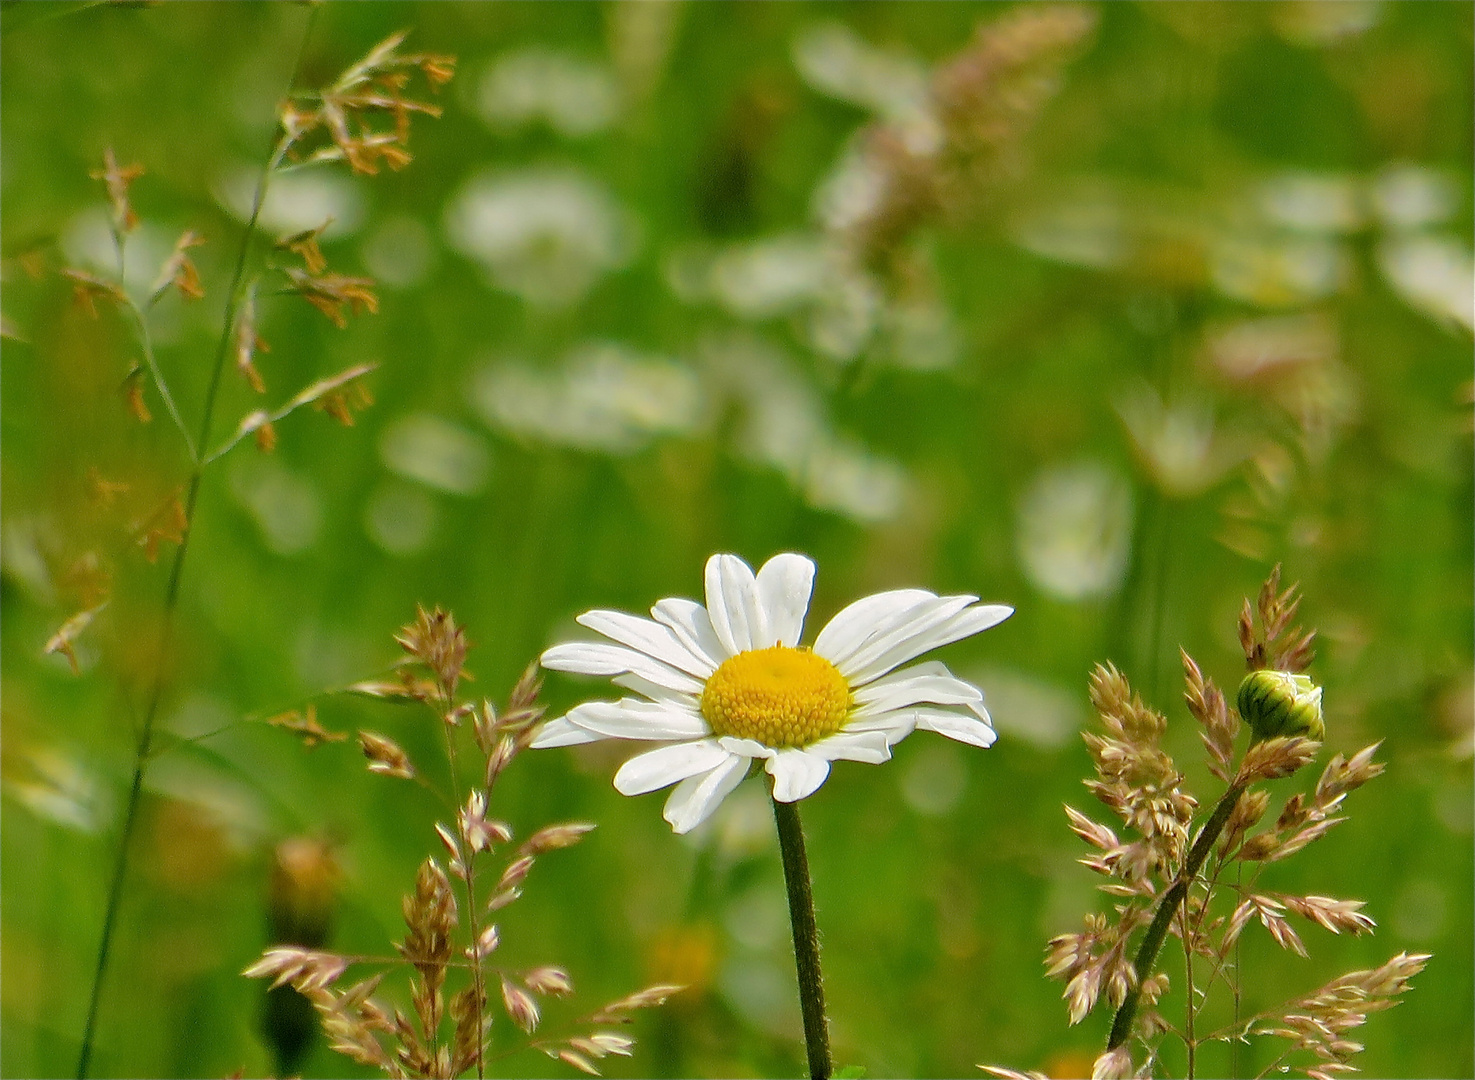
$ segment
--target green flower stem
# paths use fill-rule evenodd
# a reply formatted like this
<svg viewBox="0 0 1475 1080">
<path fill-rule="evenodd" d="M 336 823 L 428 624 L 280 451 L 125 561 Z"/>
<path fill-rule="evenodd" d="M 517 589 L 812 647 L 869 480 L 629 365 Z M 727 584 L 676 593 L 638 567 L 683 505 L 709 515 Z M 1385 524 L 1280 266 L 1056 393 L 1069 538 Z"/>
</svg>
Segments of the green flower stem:
<svg viewBox="0 0 1475 1080">
<path fill-rule="evenodd" d="M 773 805 L 779 840 L 792 927 L 800 999 L 811 1080 L 829 1080 L 833 1071 L 819 953 L 819 944 L 804 837 L 797 803 L 781 802 L 775 799 Z"/>
<path fill-rule="evenodd" d="M 1197 837 L 1185 862 L 1161 902 L 1139 948 L 1134 963 L 1136 979 L 1116 1013 L 1107 1045 L 1108 1051 L 1118 1049 L 1129 1040 L 1139 1001 L 1141 984 L 1150 975 L 1173 918 L 1178 910 L 1234 809 L 1245 787 L 1244 783 L 1234 783 L 1226 791 Z"/>
</svg>

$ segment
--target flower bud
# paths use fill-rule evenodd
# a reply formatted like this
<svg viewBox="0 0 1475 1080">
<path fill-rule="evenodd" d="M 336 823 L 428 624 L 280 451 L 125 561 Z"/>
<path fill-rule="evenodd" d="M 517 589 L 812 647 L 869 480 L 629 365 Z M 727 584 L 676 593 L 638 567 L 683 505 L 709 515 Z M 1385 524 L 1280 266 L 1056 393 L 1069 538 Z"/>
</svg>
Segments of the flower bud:
<svg viewBox="0 0 1475 1080">
<path fill-rule="evenodd" d="M 1322 706 L 1323 689 L 1314 684 L 1310 676 L 1266 669 L 1254 671 L 1245 676 L 1239 688 L 1237 702 L 1239 713 L 1252 729 L 1255 741 L 1284 736 L 1302 736 L 1321 741 L 1325 734 Z"/>
</svg>

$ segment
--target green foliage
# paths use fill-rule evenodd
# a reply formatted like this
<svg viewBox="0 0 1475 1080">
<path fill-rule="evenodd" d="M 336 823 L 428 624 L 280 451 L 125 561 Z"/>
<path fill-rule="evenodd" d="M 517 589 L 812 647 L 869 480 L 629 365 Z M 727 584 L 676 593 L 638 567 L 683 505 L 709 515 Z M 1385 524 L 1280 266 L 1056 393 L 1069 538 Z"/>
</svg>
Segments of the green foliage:
<svg viewBox="0 0 1475 1080">
<path fill-rule="evenodd" d="M 1070 1028 L 1042 949 L 1096 903 L 1059 806 L 1082 798 L 1087 672 L 1110 659 L 1156 704 L 1173 701 L 1179 644 L 1219 675 L 1243 663 L 1226 625 L 1276 562 L 1304 588 L 1303 618 L 1323 630 L 1311 675 L 1325 691 L 1327 755 L 1381 740 L 1387 770 L 1340 829 L 1265 875 L 1277 893 L 1357 895 L 1380 927 L 1374 940 L 1307 931 L 1307 960 L 1246 929 L 1240 985 L 1248 1014 L 1401 950 L 1435 955 L 1402 1006 L 1369 1021 L 1361 1063 L 1370 1076 L 1470 1075 L 1472 1061 L 1472 860 L 1471 15 L 1469 5 L 1116 3 L 1085 10 L 987 4 L 9 4 L 0 9 L 3 309 L 0 847 L 0 1074 L 71 1075 L 139 725 L 160 662 L 166 677 L 95 1055 L 95 1075 L 221 1075 L 269 1071 L 263 985 L 238 975 L 267 945 L 272 850 L 287 836 L 328 836 L 342 867 L 329 947 L 374 955 L 401 934 L 400 901 L 442 808 L 426 788 L 368 774 L 351 730 L 376 729 L 420 764 L 440 761 L 440 736 L 418 711 L 338 690 L 391 671 L 393 633 L 421 604 L 453 610 L 470 637 L 468 693 L 499 699 L 580 611 L 690 594 L 709 553 L 804 551 L 820 565 L 812 628 L 857 595 L 911 584 L 1015 605 L 1013 620 L 940 656 L 983 687 L 1002 738 L 990 751 L 909 738 L 886 766 L 842 765 L 804 808 L 836 1055 L 876 1075 L 967 1075 L 984 1060 L 1072 1075 L 1105 1045 L 1106 1016 Z M 638 1021 L 636 1058 L 609 1058 L 610 1075 L 791 1075 L 804 1060 L 777 848 L 761 790 L 739 791 L 712 828 L 679 841 L 660 819 L 658 795 L 626 800 L 608 787 L 613 761 L 580 748 L 524 754 L 500 781 L 498 811 L 519 835 L 574 817 L 601 828 L 539 870 L 507 918 L 508 965 L 560 961 L 592 1001 L 656 980 L 695 988 Z M 307 232 L 338 279 L 253 299 L 259 346 L 234 340 L 206 453 L 242 437 L 205 475 L 168 658 L 154 650 L 191 458 L 178 428 L 197 433 L 253 177 L 269 156 L 295 52 L 312 16 L 301 85 L 324 86 L 386 36 L 409 28 L 407 48 L 459 58 L 435 123 L 415 122 L 409 168 L 356 177 L 341 163 L 287 172 L 251 259 L 308 273 Z M 98 173 L 110 147 L 120 169 L 137 162 L 126 284 L 144 299 L 169 265 L 146 356 L 127 312 L 108 299 L 110 205 Z M 360 397 L 285 416 L 296 391 L 372 363 Z M 1171 710 L 1165 743 L 1180 763 L 1202 759 L 1187 713 Z M 566 1075 L 569 1068 L 533 1052 L 496 1063 L 498 1074 Z M 1270 1063 L 1244 1047 L 1237 1063 L 1201 1056 L 1202 1075 L 1253 1075 Z M 927 134 L 931 72 L 963 110 Z M 591 688 L 557 676 L 545 695 L 554 716 Z M 347 1062 L 316 1045 L 303 1075 L 343 1075 Z M 914 198 L 867 205 L 877 175 Z M 148 378 L 155 363 L 173 391 L 179 426 Z M 1005 70 L 1017 94 L 969 98 Z"/>
</svg>

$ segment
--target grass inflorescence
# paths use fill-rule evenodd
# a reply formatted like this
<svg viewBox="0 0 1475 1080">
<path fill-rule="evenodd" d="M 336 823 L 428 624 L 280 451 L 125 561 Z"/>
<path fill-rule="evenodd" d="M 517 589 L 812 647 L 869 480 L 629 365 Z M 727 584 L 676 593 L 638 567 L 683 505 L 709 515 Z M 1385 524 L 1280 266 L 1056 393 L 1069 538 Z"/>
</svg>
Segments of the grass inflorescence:
<svg viewBox="0 0 1475 1080">
<path fill-rule="evenodd" d="M 682 987 L 657 983 L 579 1017 L 566 1035 L 538 1036 L 545 1000 L 568 997 L 575 991 L 567 970 L 550 964 L 516 971 L 496 963 L 502 934 L 493 918 L 522 897 L 524 883 L 541 856 L 577 844 L 595 825 L 577 821 L 546 825 L 515 845 L 511 824 L 490 815 L 497 780 L 532 740 L 543 713 L 535 667 L 530 667 L 512 690 L 504 708 L 458 698 L 468 645 L 464 630 L 447 611 L 421 609 L 395 638 L 407 655 L 392 678 L 357 682 L 349 692 L 385 700 L 417 702 L 429 709 L 443 734 L 451 791 L 437 792 L 454 816 L 432 826 L 438 853 L 426 857 L 403 904 L 406 935 L 394 945 L 397 957 L 350 956 L 315 947 L 275 944 L 244 974 L 272 978 L 274 988 L 290 986 L 312 1003 L 332 1050 L 395 1077 L 455 1077 L 473 1070 L 481 1077 L 489 1061 L 530 1047 L 588 1074 L 599 1075 L 599 1060 L 610 1055 L 629 1056 L 634 1040 L 617 1030 L 637 1010 L 660 1004 Z M 360 730 L 357 736 L 370 772 L 392 779 L 425 782 L 409 753 L 385 735 Z M 383 1003 L 376 995 L 388 971 L 408 972 L 409 1011 Z M 309 748 L 326 735 L 309 717 L 293 714 L 279 725 L 295 732 Z M 498 1012 L 528 1038 L 513 1046 L 493 1046 L 493 1015 Z M 463 787 L 466 730 L 475 756 L 470 783 Z M 380 968 L 369 976 L 344 985 L 350 968 Z"/>
<path fill-rule="evenodd" d="M 1315 714 L 1300 728 L 1281 728 L 1271 735 L 1258 715 L 1244 717 L 1194 659 L 1183 650 L 1184 700 L 1198 725 L 1208 771 L 1223 787 L 1206 816 L 1164 743 L 1168 720 L 1133 691 L 1126 677 L 1110 663 L 1096 667 L 1090 679 L 1091 698 L 1103 731 L 1083 734 L 1097 770 L 1084 784 L 1127 830 L 1124 834 L 1067 804 L 1069 827 L 1095 851 L 1079 862 L 1109 880 L 1099 888 L 1116 901 L 1110 913 L 1089 913 L 1083 930 L 1051 939 L 1045 964 L 1049 975 L 1063 980 L 1071 1025 L 1101 1006 L 1114 1011 L 1108 1046 L 1094 1064 L 1093 1077 L 1107 1078 L 1155 1075 L 1161 1069 L 1165 1038 L 1181 1042 L 1188 1076 L 1195 1076 L 1200 1047 L 1217 1042 L 1237 1047 L 1258 1039 L 1283 1039 L 1283 1046 L 1257 1075 L 1294 1068 L 1317 1080 L 1356 1070 L 1352 1060 L 1364 1047 L 1348 1035 L 1373 1012 L 1392 1007 L 1430 956 L 1401 952 L 1377 969 L 1351 972 L 1310 993 L 1250 1016 L 1241 1015 L 1240 937 L 1257 922 L 1278 946 L 1305 958 L 1308 951 L 1291 915 L 1334 934 L 1369 934 L 1376 926 L 1359 901 L 1280 892 L 1260 884 L 1266 867 L 1296 855 L 1345 820 L 1345 797 L 1384 771 L 1374 757 L 1378 744 L 1330 760 L 1312 787 L 1290 793 L 1275 820 L 1267 822 L 1274 782 L 1295 778 L 1318 757 L 1323 744 L 1307 733 L 1321 734 L 1320 689 L 1314 695 Z M 1314 659 L 1314 633 L 1293 624 L 1300 601 L 1295 586 L 1282 590 L 1277 566 L 1253 605 L 1247 598 L 1237 626 L 1250 680 L 1268 670 L 1301 677 Z M 1181 1027 L 1161 1009 L 1172 978 L 1158 963 L 1169 937 L 1181 943 L 1185 988 Z M 1230 1022 L 1204 1030 L 1209 999 L 1225 993 L 1232 999 Z M 990 1075 L 1007 1078 L 1037 1075 L 989 1066 Z M 1242 729 L 1248 733 L 1243 751 L 1235 750 Z M 1258 694 L 1240 699 L 1260 707 Z"/>
</svg>

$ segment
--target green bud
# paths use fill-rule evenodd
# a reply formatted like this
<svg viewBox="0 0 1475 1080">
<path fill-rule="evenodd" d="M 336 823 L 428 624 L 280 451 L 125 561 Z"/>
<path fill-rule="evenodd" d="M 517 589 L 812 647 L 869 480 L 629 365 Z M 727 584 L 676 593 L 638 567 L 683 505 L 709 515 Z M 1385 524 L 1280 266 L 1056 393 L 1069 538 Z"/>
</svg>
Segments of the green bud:
<svg viewBox="0 0 1475 1080">
<path fill-rule="evenodd" d="M 1257 670 L 1246 675 L 1238 689 L 1237 704 L 1242 718 L 1250 725 L 1256 741 L 1282 736 L 1304 736 L 1320 741 L 1324 739 L 1325 732 L 1322 707 L 1323 691 L 1308 675 L 1269 670 Z"/>
</svg>

